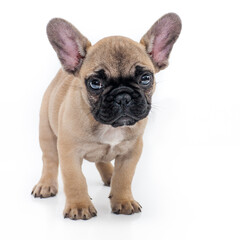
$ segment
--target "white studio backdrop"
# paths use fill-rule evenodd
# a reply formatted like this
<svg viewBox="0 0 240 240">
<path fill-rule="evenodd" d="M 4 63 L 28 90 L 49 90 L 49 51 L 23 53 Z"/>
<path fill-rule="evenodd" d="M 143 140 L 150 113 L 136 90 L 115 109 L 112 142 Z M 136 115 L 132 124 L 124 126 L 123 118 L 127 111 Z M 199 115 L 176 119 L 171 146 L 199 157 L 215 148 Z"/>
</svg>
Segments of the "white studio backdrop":
<svg viewBox="0 0 240 240">
<path fill-rule="evenodd" d="M 240 21 L 238 1 L 186 1 L 156 1 L 152 0 L 144 1 L 55 1 L 1 1 L 0 6 L 0 27 L 1 31 L 0 46 L 1 85 L 0 104 L 1 122 L 0 126 L 1 158 L 0 179 L 1 233 L 2 239 L 15 239 L 21 237 L 28 239 L 63 239 L 68 238 L 91 239 L 195 239 L 240 239 L 240 150 L 240 77 L 239 70 L 240 42 Z M 157 19 L 169 12 L 175 12 L 181 17 L 183 26 L 182 32 L 171 54 L 169 67 L 156 75 L 157 87 L 153 100 L 153 106 L 144 137 L 144 150 L 133 181 L 133 192 L 135 197 L 143 206 L 143 213 L 130 216 L 118 216 L 111 214 L 108 197 L 109 189 L 103 186 L 93 163 L 84 162 L 84 173 L 87 179 L 90 194 L 98 211 L 98 216 L 88 221 L 76 221 L 64 220 L 62 214 L 65 199 L 60 175 L 59 194 L 53 199 L 34 199 L 30 194 L 33 185 L 37 183 L 41 173 L 41 153 L 38 142 L 38 118 L 41 99 L 46 88 L 60 67 L 57 57 L 49 43 L 46 34 L 46 25 L 52 17 L 61 17 L 74 24 L 93 44 L 105 36 L 122 35 L 138 41 Z"/>
</svg>

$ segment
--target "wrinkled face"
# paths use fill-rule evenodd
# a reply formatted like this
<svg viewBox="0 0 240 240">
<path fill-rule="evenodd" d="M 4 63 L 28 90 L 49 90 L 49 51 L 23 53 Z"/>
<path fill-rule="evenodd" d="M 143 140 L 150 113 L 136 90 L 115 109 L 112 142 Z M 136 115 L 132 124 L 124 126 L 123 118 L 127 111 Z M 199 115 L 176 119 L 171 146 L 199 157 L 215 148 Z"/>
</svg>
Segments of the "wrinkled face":
<svg viewBox="0 0 240 240">
<path fill-rule="evenodd" d="M 81 71 L 84 78 L 88 99 L 91 109 L 92 114 L 97 121 L 103 124 L 107 124 L 116 127 L 128 125 L 133 125 L 138 121 L 148 116 L 151 106 L 151 99 L 155 84 L 154 81 L 154 67 L 144 49 L 140 44 L 126 38 L 120 37 L 110 37 L 102 40 L 94 46 L 90 48 L 82 67 Z"/>
</svg>

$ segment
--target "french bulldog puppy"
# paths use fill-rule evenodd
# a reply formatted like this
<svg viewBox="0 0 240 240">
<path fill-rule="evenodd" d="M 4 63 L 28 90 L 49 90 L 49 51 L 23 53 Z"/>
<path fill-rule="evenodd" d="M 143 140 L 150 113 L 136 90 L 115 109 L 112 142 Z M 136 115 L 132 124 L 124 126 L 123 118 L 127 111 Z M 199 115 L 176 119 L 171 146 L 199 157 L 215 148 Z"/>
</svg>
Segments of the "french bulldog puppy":
<svg viewBox="0 0 240 240">
<path fill-rule="evenodd" d="M 60 18 L 52 19 L 47 26 L 47 33 L 49 40 L 57 54 L 63 67 L 57 74 L 44 94 L 40 114 L 40 144 L 43 154 L 43 168 L 41 178 L 31 193 L 36 197 L 44 198 L 57 195 L 58 185 L 57 179 L 59 161 L 61 170 L 66 198 L 66 203 L 64 211 L 64 216 L 71 219 L 87 219 L 96 216 L 97 212 L 90 199 L 85 178 L 82 172 L 82 163 L 84 159 L 95 163 L 105 185 L 111 186 L 110 197 L 112 212 L 119 214 L 129 214 L 141 212 L 141 205 L 132 197 L 131 184 L 137 163 L 141 155 L 143 144 L 142 138 L 147 121 L 147 117 L 151 108 L 151 98 L 155 88 L 154 74 L 167 67 L 170 52 L 181 31 L 181 20 L 175 13 L 169 13 L 160 18 L 141 39 L 140 44 L 126 37 L 116 36 L 104 38 L 92 46 L 88 39 L 84 36 L 70 23 Z M 114 167 L 110 162 L 115 159 Z"/>
</svg>

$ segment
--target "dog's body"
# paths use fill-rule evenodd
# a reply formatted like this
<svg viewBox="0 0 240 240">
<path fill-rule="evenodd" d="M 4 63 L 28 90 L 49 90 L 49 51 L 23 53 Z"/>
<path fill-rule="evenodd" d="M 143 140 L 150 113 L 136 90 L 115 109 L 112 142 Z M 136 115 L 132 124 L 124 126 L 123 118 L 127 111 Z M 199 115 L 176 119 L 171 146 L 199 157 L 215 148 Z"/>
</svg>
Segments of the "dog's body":
<svg viewBox="0 0 240 240">
<path fill-rule="evenodd" d="M 73 219 L 88 219 L 96 215 L 96 211 L 88 195 L 86 181 L 82 173 L 81 167 L 83 159 L 95 162 L 105 185 L 111 185 L 110 199 L 113 213 L 129 214 L 141 211 L 141 206 L 133 198 L 131 191 L 131 184 L 136 165 L 140 157 L 142 149 L 142 138 L 147 121 L 147 117 L 151 106 L 151 97 L 154 91 L 155 85 L 153 74 L 166 66 L 171 49 L 181 30 L 181 23 L 176 14 L 168 14 L 163 17 L 161 21 L 157 22 L 142 39 L 140 44 L 124 37 L 108 37 L 91 46 L 89 41 L 69 23 L 61 19 L 53 19 L 48 26 L 48 33 L 49 39 L 57 53 L 63 66 L 48 88 L 43 98 L 40 115 L 40 143 L 43 154 L 43 169 L 42 176 L 38 184 L 33 188 L 34 197 L 47 197 L 55 195 L 57 191 L 58 162 L 60 162 L 66 197 L 66 204 L 63 216 Z M 154 47 L 161 42 L 163 47 L 159 50 Z M 159 31 L 164 33 L 154 41 L 153 37 L 160 35 Z M 110 161 L 115 159 L 114 169 Z M 161 25 L 161 31 L 157 28 Z M 160 50 L 162 55 L 158 55 Z"/>
</svg>

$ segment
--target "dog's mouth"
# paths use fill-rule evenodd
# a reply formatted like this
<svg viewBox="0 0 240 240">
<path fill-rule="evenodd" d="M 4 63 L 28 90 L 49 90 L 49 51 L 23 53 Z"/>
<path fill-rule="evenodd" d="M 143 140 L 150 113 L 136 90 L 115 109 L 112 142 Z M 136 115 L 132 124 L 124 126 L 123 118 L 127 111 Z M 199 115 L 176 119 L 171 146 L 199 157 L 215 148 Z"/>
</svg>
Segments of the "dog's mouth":
<svg viewBox="0 0 240 240">
<path fill-rule="evenodd" d="M 100 114 L 96 117 L 95 115 L 95 119 L 99 122 L 105 124 L 110 125 L 115 128 L 117 127 L 126 126 L 131 126 L 135 124 L 137 122 L 143 119 L 148 115 L 150 107 L 150 104 L 149 107 L 143 114 L 136 116 L 128 112 L 124 111 L 116 116 L 118 117 L 112 117 L 110 120 L 109 117 L 102 114 Z"/>
<path fill-rule="evenodd" d="M 114 127 L 117 128 L 115 127 L 125 126 L 129 126 L 133 125 L 138 121 L 129 116 L 125 115 L 124 115 L 120 117 L 111 124 L 113 128 Z"/>
</svg>

